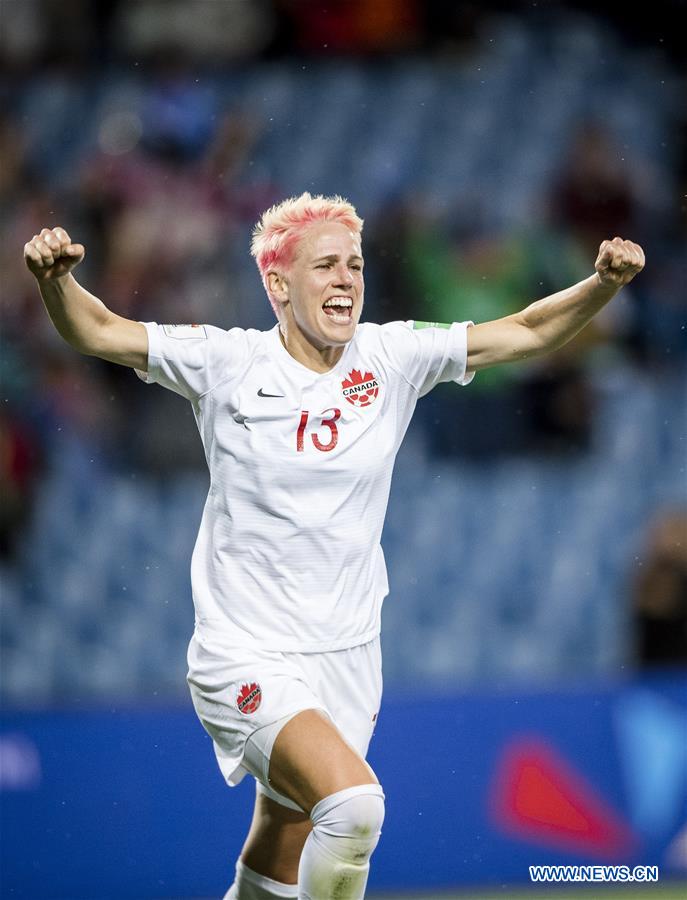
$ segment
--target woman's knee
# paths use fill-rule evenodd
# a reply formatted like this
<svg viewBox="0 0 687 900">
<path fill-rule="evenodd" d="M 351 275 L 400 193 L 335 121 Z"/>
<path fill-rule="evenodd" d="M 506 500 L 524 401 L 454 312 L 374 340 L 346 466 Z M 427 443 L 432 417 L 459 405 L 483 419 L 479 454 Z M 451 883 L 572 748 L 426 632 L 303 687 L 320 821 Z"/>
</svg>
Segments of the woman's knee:
<svg viewBox="0 0 687 900">
<path fill-rule="evenodd" d="M 379 840 L 384 816 L 384 796 L 379 783 L 361 784 L 338 791 L 324 798 L 314 805 L 311 814 L 313 829 L 305 844 L 299 868 L 299 897 L 315 900 L 324 897 L 344 897 L 348 900 L 363 900 L 369 871 L 369 860 Z"/>
<path fill-rule="evenodd" d="M 385 814 L 384 794 L 380 785 L 376 783 L 370 783 L 347 788 L 322 799 L 313 807 L 310 817 L 312 822 L 315 839 L 340 860 L 357 864 L 364 863 L 368 860 L 378 843 Z"/>
</svg>

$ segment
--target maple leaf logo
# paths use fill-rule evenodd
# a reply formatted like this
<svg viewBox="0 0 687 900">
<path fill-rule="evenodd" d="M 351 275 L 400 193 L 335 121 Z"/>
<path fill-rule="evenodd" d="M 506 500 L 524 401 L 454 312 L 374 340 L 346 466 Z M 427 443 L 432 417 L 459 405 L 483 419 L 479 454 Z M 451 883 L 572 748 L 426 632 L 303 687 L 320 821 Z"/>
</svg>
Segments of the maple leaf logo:
<svg viewBox="0 0 687 900">
<path fill-rule="evenodd" d="M 237 706 L 240 712 L 245 715 L 249 715 L 255 712 L 259 708 L 262 697 L 261 689 L 259 684 L 254 683 L 244 683 L 241 687 L 237 695 Z"/>
<path fill-rule="evenodd" d="M 349 403 L 357 407 L 367 407 L 377 398 L 379 391 L 379 383 L 376 377 L 371 372 L 366 370 L 363 374 L 360 369 L 354 369 L 349 372 L 348 378 L 342 381 L 342 393 Z"/>
</svg>

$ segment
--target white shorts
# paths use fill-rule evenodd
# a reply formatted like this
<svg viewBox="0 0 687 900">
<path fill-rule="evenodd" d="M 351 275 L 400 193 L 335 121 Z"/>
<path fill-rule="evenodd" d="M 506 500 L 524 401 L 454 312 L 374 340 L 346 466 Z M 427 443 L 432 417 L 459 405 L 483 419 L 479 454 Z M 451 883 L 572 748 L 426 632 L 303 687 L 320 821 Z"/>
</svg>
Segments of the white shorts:
<svg viewBox="0 0 687 900">
<path fill-rule="evenodd" d="M 297 713 L 306 709 L 320 709 L 327 715 L 352 747 L 365 758 L 380 707 L 382 691 L 381 651 L 379 638 L 352 648 L 320 653 L 273 652 L 239 647 L 225 647 L 196 631 L 189 645 L 188 658 L 189 668 L 188 681 L 194 706 L 201 723 L 212 738 L 219 767 L 227 783 L 235 787 L 248 772 L 257 779 L 257 791 L 292 809 L 301 810 L 296 804 L 273 789 L 268 778 L 271 751 L 279 731 Z"/>
</svg>

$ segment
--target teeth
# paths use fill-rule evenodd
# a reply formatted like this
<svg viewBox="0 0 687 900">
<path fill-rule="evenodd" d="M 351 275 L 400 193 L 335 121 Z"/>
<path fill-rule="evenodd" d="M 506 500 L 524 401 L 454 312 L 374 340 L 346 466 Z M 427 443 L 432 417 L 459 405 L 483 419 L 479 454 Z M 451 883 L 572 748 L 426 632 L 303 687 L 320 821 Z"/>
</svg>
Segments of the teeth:
<svg viewBox="0 0 687 900">
<path fill-rule="evenodd" d="M 335 306 L 352 307 L 353 304 L 351 299 L 347 297 L 335 297 L 326 301 L 326 302 L 322 305 L 326 307 L 331 306 Z"/>
</svg>

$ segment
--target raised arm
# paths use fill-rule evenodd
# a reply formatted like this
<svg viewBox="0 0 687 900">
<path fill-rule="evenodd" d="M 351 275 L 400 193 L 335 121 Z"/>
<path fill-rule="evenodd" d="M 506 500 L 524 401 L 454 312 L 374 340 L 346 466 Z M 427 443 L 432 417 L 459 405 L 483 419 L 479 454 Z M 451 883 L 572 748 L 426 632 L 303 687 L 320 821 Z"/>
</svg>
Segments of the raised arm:
<svg viewBox="0 0 687 900">
<path fill-rule="evenodd" d="M 467 371 L 474 371 L 501 363 L 527 359 L 545 354 L 562 346 L 572 338 L 607 304 L 618 291 L 643 269 L 645 260 L 642 248 L 633 242 L 616 237 L 611 241 L 602 242 L 595 265 L 595 274 L 571 287 L 537 301 L 516 314 L 470 327 L 467 334 L 468 348 Z"/>
<path fill-rule="evenodd" d="M 142 324 L 117 315 L 108 309 L 101 301 L 78 284 L 70 271 L 84 259 L 85 249 L 81 244 L 73 244 L 67 232 L 60 227 L 44 229 L 24 246 L 24 258 L 29 269 L 36 278 L 47 311 L 58 332 L 72 347 L 80 352 L 147 372 L 148 342 L 146 329 Z"/>
</svg>

